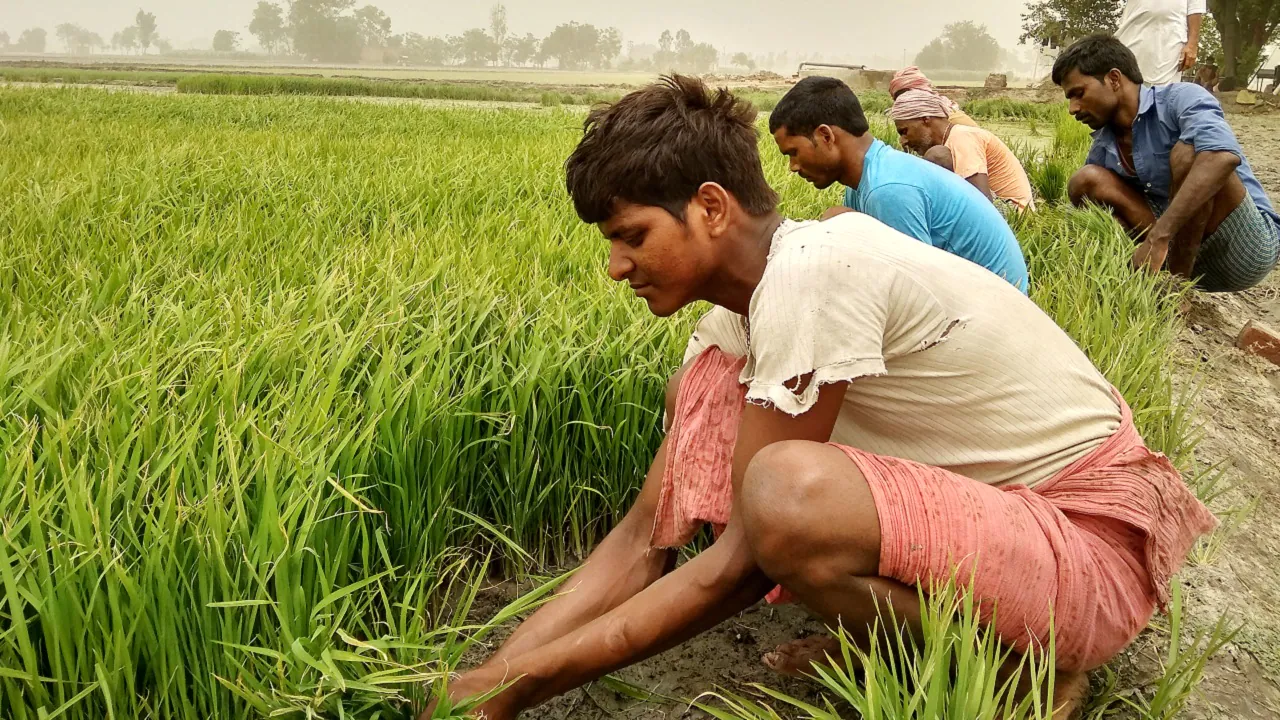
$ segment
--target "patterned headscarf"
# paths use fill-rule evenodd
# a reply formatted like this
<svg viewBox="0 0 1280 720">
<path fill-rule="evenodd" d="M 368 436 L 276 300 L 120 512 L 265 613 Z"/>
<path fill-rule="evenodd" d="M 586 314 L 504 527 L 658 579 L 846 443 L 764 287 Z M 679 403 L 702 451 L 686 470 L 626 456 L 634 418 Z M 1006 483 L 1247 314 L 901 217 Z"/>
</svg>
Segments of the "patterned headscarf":
<svg viewBox="0 0 1280 720">
<path fill-rule="evenodd" d="M 944 98 L 934 93 L 916 89 L 911 89 L 898 96 L 889 112 L 889 116 L 895 120 L 909 120 L 935 118 L 949 118 L 951 113 Z"/>
<path fill-rule="evenodd" d="M 909 66 L 895 73 L 888 88 L 891 95 L 897 95 L 900 91 L 916 89 L 931 92 L 936 92 L 932 84 L 917 66 Z"/>
</svg>

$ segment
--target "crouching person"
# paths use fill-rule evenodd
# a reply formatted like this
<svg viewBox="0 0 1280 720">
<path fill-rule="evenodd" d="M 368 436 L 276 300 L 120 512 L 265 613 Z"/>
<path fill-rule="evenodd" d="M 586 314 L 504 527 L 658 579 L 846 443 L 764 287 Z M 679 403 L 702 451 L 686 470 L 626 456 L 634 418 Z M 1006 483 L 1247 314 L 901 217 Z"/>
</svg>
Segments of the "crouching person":
<svg viewBox="0 0 1280 720">
<path fill-rule="evenodd" d="M 1107 207 L 1140 242 L 1134 254 L 1134 266 L 1154 272 L 1167 268 L 1171 273 L 1195 280 L 1200 289 L 1210 292 L 1241 291 L 1257 285 L 1274 269 L 1280 256 L 1280 219 L 1252 170 L 1217 101 L 1208 91 L 1192 83 L 1146 86 L 1133 53 L 1118 40 L 1109 36 L 1090 36 L 1069 47 L 1055 62 L 1052 79 L 1064 90 L 1073 115 L 1095 131 L 1086 166 L 1070 178 L 1069 195 L 1076 204 L 1091 202 Z"/>
<path fill-rule="evenodd" d="M 698 326 L 667 405 L 672 422 L 633 508 L 552 601 L 526 621 L 490 659 L 450 683 L 451 698 L 471 697 L 514 682 L 479 709 L 490 720 L 505 720 L 558 694 L 677 646 L 764 599 L 788 595 L 865 645 L 886 603 L 913 632 L 919 632 L 919 590 L 958 576 L 978 599 L 996 607 L 995 633 L 1019 653 L 1047 645 L 1053 619 L 1061 706 L 1070 711 L 1083 693 L 1083 673 L 1106 662 L 1135 638 L 1168 595 L 1169 582 L 1197 537 L 1211 529 L 1215 519 L 1191 494 L 1167 459 L 1146 449 L 1123 400 L 1061 329 L 1013 285 L 971 262 L 911 239 L 856 211 L 820 223 L 784 221 L 761 169 L 752 107 L 723 90 L 713 94 L 697 79 L 673 76 L 589 114 L 583 139 L 566 163 L 568 188 L 581 219 L 598 226 L 609 247 L 608 272 L 663 318 L 700 299 L 715 306 Z M 781 673 L 808 670 L 823 644 L 804 642 L 770 652 L 765 661 Z M 673 553 L 706 522 L 718 528 L 718 542 L 676 570 Z"/>
</svg>

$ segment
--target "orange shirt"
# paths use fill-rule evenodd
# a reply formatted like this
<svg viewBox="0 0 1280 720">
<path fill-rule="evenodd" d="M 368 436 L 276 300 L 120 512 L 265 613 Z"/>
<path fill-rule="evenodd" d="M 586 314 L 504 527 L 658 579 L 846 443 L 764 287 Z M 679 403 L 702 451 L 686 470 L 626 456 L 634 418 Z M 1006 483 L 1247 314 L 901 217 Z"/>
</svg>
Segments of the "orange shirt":
<svg viewBox="0 0 1280 720">
<path fill-rule="evenodd" d="M 981 128 L 953 124 L 945 145 L 952 152 L 954 172 L 966 179 L 978 174 L 986 174 L 991 189 L 996 198 L 1011 201 L 1021 208 L 1033 207 L 1032 189 L 1026 172 L 1013 152 L 995 134 Z"/>
</svg>

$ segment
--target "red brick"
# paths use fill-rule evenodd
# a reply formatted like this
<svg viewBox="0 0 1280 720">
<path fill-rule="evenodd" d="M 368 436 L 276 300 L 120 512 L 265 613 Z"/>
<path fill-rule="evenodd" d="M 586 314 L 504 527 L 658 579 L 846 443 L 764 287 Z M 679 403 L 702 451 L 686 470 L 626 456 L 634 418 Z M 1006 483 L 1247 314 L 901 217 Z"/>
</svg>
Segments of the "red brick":
<svg viewBox="0 0 1280 720">
<path fill-rule="evenodd" d="M 1275 364 L 1280 365 L 1280 333 L 1265 326 L 1250 321 L 1243 329 L 1237 341 L 1237 345 L 1240 349 L 1268 360 Z"/>
</svg>

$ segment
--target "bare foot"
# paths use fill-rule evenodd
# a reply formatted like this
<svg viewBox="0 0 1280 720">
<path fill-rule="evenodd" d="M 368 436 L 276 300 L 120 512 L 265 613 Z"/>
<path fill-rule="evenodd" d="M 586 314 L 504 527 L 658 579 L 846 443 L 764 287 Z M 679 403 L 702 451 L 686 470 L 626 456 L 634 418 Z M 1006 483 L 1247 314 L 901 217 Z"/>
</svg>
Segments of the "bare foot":
<svg viewBox="0 0 1280 720">
<path fill-rule="evenodd" d="M 828 655 L 837 659 L 841 658 L 840 642 L 833 635 L 823 633 L 813 635 L 803 639 L 783 644 L 773 651 L 765 654 L 762 659 L 763 663 L 772 670 L 780 674 L 795 677 L 806 677 L 814 674 L 813 665 L 827 666 L 831 664 Z"/>
<path fill-rule="evenodd" d="M 1054 690 L 1052 720 L 1076 720 L 1081 717 L 1084 704 L 1088 698 L 1090 690 L 1089 682 L 1087 674 L 1080 672 L 1068 672 L 1058 671 L 1054 683 Z"/>
</svg>

